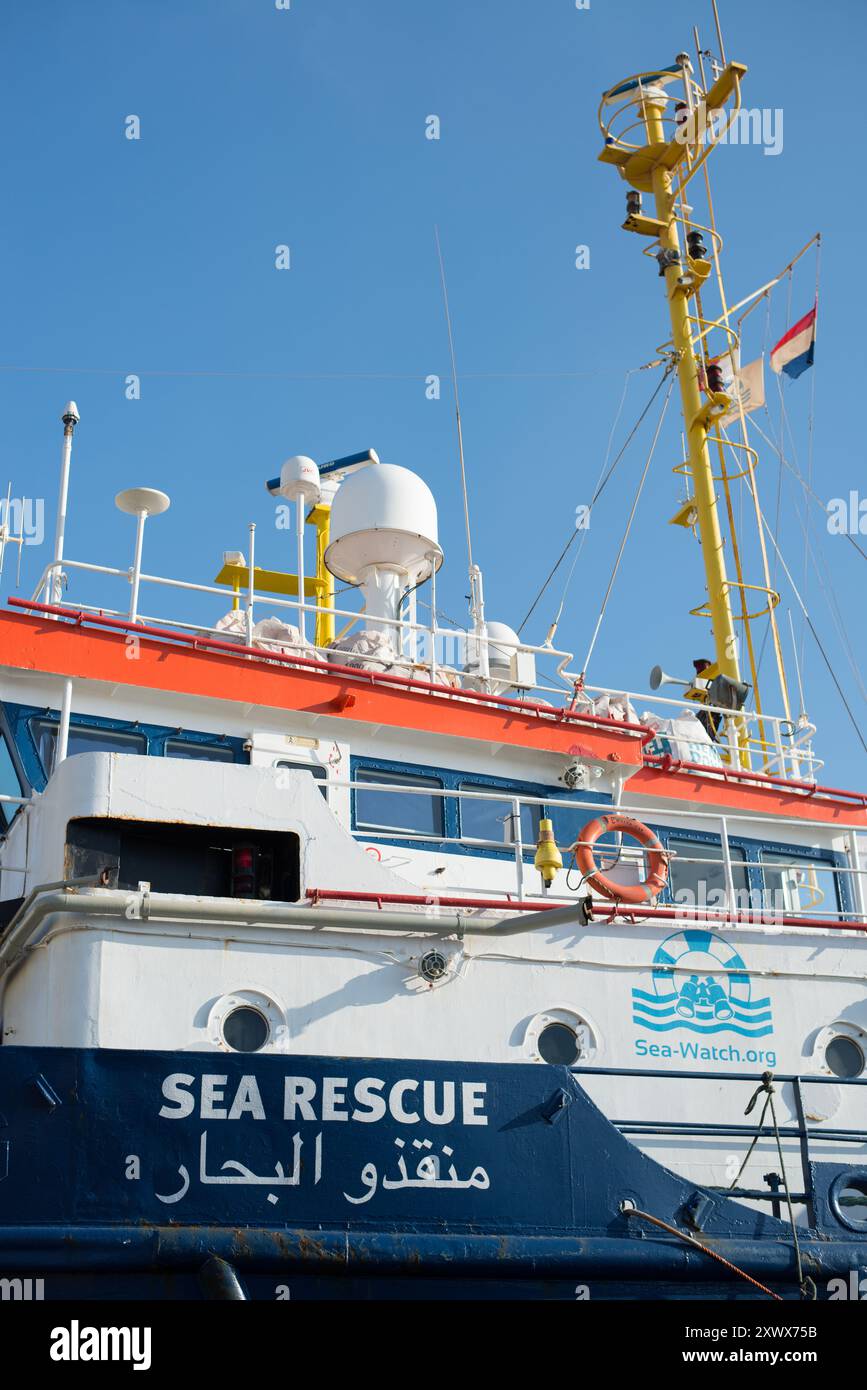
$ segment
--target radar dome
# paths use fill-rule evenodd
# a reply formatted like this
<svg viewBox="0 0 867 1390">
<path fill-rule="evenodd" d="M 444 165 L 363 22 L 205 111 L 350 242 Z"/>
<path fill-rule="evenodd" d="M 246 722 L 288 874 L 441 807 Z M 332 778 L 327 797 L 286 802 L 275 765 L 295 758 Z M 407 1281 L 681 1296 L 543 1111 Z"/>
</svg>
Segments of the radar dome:
<svg viewBox="0 0 867 1390">
<path fill-rule="evenodd" d="M 433 495 L 424 481 L 408 469 L 394 465 L 376 464 L 350 475 L 341 485 L 332 503 L 330 523 L 330 542 L 325 555 L 325 565 L 334 576 L 350 584 L 360 584 L 371 567 L 386 567 L 405 573 L 415 585 L 430 577 L 432 552 L 438 570 L 443 558 L 438 542 L 437 510 Z"/>
</svg>

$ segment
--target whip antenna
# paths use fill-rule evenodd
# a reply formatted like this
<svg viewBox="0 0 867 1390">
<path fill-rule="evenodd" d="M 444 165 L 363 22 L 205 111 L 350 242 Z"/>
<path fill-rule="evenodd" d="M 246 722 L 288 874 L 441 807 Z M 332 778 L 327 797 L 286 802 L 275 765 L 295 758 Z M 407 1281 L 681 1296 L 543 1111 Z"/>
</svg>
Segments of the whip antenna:
<svg viewBox="0 0 867 1390">
<path fill-rule="evenodd" d="M 437 224 L 434 228 L 449 346 L 455 407 L 458 447 L 467 548 L 470 585 L 470 608 L 476 642 L 474 656 L 480 677 L 484 680 L 489 677 L 489 658 L 484 608 L 482 575 L 473 558 L 467 482 L 464 454 L 457 370 L 444 264 Z"/>
<path fill-rule="evenodd" d="M 455 352 L 444 265 L 438 229 L 435 224 L 435 236 L 444 306 L 450 356 L 455 409 L 458 447 L 469 565 L 471 580 L 474 570 L 468 496 L 462 433 L 462 426 Z"/>
</svg>

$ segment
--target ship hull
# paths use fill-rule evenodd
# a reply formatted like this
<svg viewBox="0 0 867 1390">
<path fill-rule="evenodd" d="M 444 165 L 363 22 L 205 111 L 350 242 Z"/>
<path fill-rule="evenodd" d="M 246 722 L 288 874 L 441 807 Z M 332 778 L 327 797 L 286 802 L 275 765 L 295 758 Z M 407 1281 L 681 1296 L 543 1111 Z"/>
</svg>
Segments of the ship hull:
<svg viewBox="0 0 867 1390">
<path fill-rule="evenodd" d="M 2 1047 L 0 1053 L 0 1290 L 4 1297 L 347 1299 L 392 1298 L 756 1298 L 768 1287 L 784 1297 L 800 1297 L 797 1258 L 787 1222 L 689 1182 L 646 1156 L 609 1122 L 566 1067 L 303 1056 Z M 802 1268 L 822 1298 L 832 1280 L 867 1272 L 867 1239 L 834 1227 L 828 1196 L 840 1170 L 819 1163 L 813 1166 L 815 1227 L 799 1230 Z M 655 1228 L 637 1210 L 676 1226 L 680 1236 Z M 690 1235 L 729 1262 L 726 1266 L 686 1239 Z"/>
</svg>

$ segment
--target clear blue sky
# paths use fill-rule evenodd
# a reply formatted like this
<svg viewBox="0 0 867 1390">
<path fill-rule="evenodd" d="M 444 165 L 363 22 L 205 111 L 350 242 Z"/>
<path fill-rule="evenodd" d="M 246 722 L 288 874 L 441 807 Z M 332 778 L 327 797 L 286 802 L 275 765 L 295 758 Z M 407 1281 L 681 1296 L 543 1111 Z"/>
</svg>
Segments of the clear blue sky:
<svg viewBox="0 0 867 1390">
<path fill-rule="evenodd" d="M 432 227 L 440 225 L 457 343 L 476 556 L 485 570 L 489 616 L 517 625 L 596 482 L 627 369 L 648 361 L 668 331 L 660 284 L 637 239 L 621 232 L 625 186 L 598 162 L 597 98 L 619 78 L 691 50 L 693 22 L 711 43 L 710 6 L 702 1 L 593 0 L 588 12 L 565 0 L 294 0 L 286 12 L 269 0 L 48 0 L 5 6 L 2 14 L 4 186 L 0 484 L 46 500 L 47 531 L 53 532 L 62 403 L 73 396 L 80 407 L 66 553 L 112 565 L 131 562 L 133 524 L 112 505 L 118 488 L 147 482 L 171 493 L 172 509 L 148 527 L 146 568 L 210 582 L 225 548 L 247 549 L 246 522 L 258 522 L 258 562 L 285 568 L 290 548 L 262 484 L 292 452 L 322 460 L 365 447 L 423 474 L 437 495 L 446 561 L 438 594 L 444 611 L 465 618 L 466 568 L 445 332 Z M 735 301 L 775 274 L 818 228 L 824 233 L 820 334 L 815 372 L 815 489 L 826 499 L 863 487 L 863 177 L 834 151 L 855 150 L 862 125 L 865 6 L 858 0 L 722 0 L 728 54 L 749 64 L 745 104 L 784 110 L 784 148 L 776 158 L 756 147 L 723 149 L 712 159 L 729 297 Z M 591 669 L 592 682 L 641 688 L 652 663 L 686 674 L 709 646 L 705 627 L 687 612 L 704 598 L 700 554 L 687 532 L 665 525 L 679 502 L 679 419 L 672 407 Z M 595 513 L 557 641 L 583 655 L 649 441 L 643 433 Z M 864 786 L 866 767 L 819 656 L 807 638 L 806 692 L 829 782 Z M 866 710 L 805 549 L 794 479 L 782 476 L 780 542 L 860 721 Z M 856 657 L 865 650 L 865 560 L 811 508 L 812 538 L 834 582 Z M 807 469 L 808 373 L 787 391 L 800 468 Z M 621 441 L 654 384 L 650 372 L 632 378 L 618 436 Z M 815 261 L 805 258 L 792 285 L 792 320 L 811 306 Z M 760 474 L 765 512 L 777 515 L 778 463 L 764 450 Z M 21 592 L 28 594 L 50 553 L 46 545 L 25 549 Z M 528 634 L 540 641 L 560 597 L 556 582 Z M 786 290 L 771 305 L 770 343 L 787 328 Z M 764 311 L 752 316 L 745 357 L 763 349 Z M 124 399 L 126 374 L 141 374 L 141 400 Z M 291 246 L 292 270 L 274 269 L 274 247 Z M 442 400 L 426 400 L 424 378 L 442 375 Z M 776 383 L 769 377 L 770 431 L 779 430 Z M 574 269 L 575 244 L 590 245 L 590 270 Z M 141 140 L 125 139 L 126 116 L 141 118 Z M 441 140 L 425 139 L 427 115 L 440 116 Z M 102 601 L 121 608 L 129 597 L 116 585 Z M 14 588 L 14 554 L 3 573 L 3 596 Z M 70 597 L 94 598 L 78 580 Z"/>
</svg>

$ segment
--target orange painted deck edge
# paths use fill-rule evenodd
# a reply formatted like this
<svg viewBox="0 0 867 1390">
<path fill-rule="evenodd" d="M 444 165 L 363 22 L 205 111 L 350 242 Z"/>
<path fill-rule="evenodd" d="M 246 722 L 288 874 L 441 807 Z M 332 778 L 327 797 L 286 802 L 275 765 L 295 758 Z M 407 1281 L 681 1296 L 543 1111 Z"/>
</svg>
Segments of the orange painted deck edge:
<svg viewBox="0 0 867 1390">
<path fill-rule="evenodd" d="M 677 772 L 645 767 L 628 777 L 623 796 L 644 796 L 668 800 L 685 801 L 729 809 L 733 811 L 804 819 L 827 824 L 839 823 L 867 827 L 867 808 L 858 804 L 825 796 L 815 798 L 783 788 L 727 782 L 720 778 L 684 770 Z"/>
<path fill-rule="evenodd" d="M 542 717 L 383 685 L 366 687 L 361 679 L 283 667 L 259 665 L 245 658 L 193 650 L 151 639 L 140 638 L 137 658 L 130 659 L 125 635 L 41 617 L 0 613 L 0 664 L 37 672 L 262 706 L 299 713 L 319 715 L 566 754 L 578 749 L 587 756 L 637 767 L 641 754 L 636 736 L 589 725 L 560 723 Z"/>
<path fill-rule="evenodd" d="M 43 673 L 238 702 L 301 713 L 328 716 L 564 754 L 577 750 L 587 756 L 635 766 L 636 738 L 591 726 L 561 725 L 544 718 L 385 686 L 367 688 L 352 678 L 255 665 L 247 660 L 141 639 L 137 660 L 129 660 L 123 635 L 17 613 L 0 613 L 0 664 Z M 836 822 L 867 826 L 867 808 L 832 798 L 812 799 L 781 788 L 739 785 L 687 771 L 674 772 L 643 766 L 629 775 L 624 793 L 832 824 Z M 346 696 L 354 696 L 354 704 L 341 708 Z"/>
</svg>

